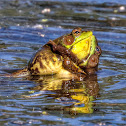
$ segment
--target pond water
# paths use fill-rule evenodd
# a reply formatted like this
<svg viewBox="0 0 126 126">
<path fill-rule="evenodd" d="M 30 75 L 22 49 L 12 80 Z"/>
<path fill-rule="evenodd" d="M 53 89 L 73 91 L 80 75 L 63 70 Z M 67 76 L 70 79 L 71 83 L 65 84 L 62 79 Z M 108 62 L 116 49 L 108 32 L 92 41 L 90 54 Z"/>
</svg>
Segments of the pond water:
<svg viewBox="0 0 126 126">
<path fill-rule="evenodd" d="M 90 125 L 106 125 L 111 126 L 122 125 L 126 125 L 126 4 L 125 0 L 104 0 L 88 0 L 85 2 L 82 0 L 66 0 L 65 2 L 61 0 L 2 0 L 0 2 L 0 74 L 11 72 L 16 69 L 24 68 L 32 56 L 40 47 L 51 39 L 54 39 L 64 34 L 71 32 L 72 29 L 76 27 L 80 27 L 85 30 L 92 30 L 97 38 L 102 50 L 102 55 L 101 55 L 97 73 L 94 75 L 87 77 L 84 81 L 80 82 L 58 79 L 54 76 L 48 77 L 34 77 L 29 79 L 23 78 L 14 78 L 0 77 L 0 125 L 11 125 L 15 126 L 22 125 L 65 125 L 70 126 L 79 125 L 83 126 Z"/>
</svg>

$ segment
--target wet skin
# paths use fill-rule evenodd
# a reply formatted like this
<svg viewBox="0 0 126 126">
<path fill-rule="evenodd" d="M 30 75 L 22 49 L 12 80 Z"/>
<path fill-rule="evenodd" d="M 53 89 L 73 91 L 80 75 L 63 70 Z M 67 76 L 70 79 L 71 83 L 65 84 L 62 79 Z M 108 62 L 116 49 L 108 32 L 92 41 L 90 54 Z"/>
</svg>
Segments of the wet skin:
<svg viewBox="0 0 126 126">
<path fill-rule="evenodd" d="M 91 70 L 97 68 L 99 61 L 99 57 L 101 53 L 101 49 L 98 45 L 96 38 L 93 34 L 92 31 L 82 31 L 81 28 L 74 28 L 70 34 L 64 35 L 54 40 L 51 40 L 41 48 L 31 59 L 28 64 L 28 65 L 29 66 L 22 70 L 19 70 L 11 74 L 10 74 L 6 76 L 19 77 L 31 75 L 53 75 L 55 74 L 60 77 L 65 78 L 81 77 L 85 77 L 87 73 L 89 73 L 93 71 Z"/>
</svg>

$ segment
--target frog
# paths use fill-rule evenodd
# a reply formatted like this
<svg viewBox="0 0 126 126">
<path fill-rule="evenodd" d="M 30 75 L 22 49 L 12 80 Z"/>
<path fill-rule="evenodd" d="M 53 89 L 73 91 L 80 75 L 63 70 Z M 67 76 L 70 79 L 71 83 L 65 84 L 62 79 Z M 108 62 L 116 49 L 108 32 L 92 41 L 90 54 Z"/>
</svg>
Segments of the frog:
<svg viewBox="0 0 126 126">
<path fill-rule="evenodd" d="M 96 68 L 98 65 L 99 61 L 99 57 L 101 54 L 101 49 L 99 45 L 98 44 L 96 37 L 94 36 L 92 31 L 81 31 L 83 30 L 79 27 L 75 28 L 70 33 L 63 35 L 60 37 L 56 39 L 52 40 L 50 40 L 44 45 L 33 55 L 28 64 L 26 68 L 17 71 L 13 73 L 5 75 L 8 77 L 15 77 L 34 76 L 57 75 L 58 77 L 65 78 L 79 78 L 83 78 L 87 76 L 87 73 L 88 69 Z"/>
</svg>

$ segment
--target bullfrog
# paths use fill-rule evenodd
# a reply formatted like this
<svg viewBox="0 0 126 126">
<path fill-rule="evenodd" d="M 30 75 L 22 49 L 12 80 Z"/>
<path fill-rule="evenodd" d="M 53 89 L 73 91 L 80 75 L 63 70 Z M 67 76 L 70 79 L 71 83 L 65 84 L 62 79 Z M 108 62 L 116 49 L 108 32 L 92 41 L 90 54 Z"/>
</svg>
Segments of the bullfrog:
<svg viewBox="0 0 126 126">
<path fill-rule="evenodd" d="M 78 27 L 79 28 L 74 28 L 71 33 L 67 34 L 64 35 L 54 40 L 50 40 L 44 45 L 40 48 L 38 52 L 35 53 L 29 62 L 27 67 L 21 70 L 19 70 L 11 74 L 6 75 L 6 76 L 11 77 L 19 77 L 31 75 L 56 75 L 62 78 L 66 77 L 85 77 L 87 73 L 87 69 L 94 68 L 96 68 L 98 65 L 99 61 L 99 57 L 101 53 L 101 49 L 98 45 L 96 37 L 94 36 L 92 31 L 82 31 L 82 29 Z"/>
</svg>

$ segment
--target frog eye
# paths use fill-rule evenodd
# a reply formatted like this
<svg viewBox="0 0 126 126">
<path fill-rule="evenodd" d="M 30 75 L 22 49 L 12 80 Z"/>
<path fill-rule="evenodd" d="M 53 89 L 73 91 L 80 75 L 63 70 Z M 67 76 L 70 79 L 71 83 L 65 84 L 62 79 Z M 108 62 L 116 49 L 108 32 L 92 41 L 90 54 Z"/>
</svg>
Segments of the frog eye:
<svg viewBox="0 0 126 126">
<path fill-rule="evenodd" d="M 80 32 L 79 31 L 75 31 L 74 35 L 75 34 L 79 34 Z"/>
<path fill-rule="evenodd" d="M 96 47 L 96 51 L 99 52 L 100 51 L 99 47 Z"/>
<path fill-rule="evenodd" d="M 98 46 L 96 46 L 96 54 L 100 55 L 101 53 L 101 48 Z"/>
<path fill-rule="evenodd" d="M 62 40 L 63 44 L 67 45 L 71 45 L 74 41 L 74 39 L 72 35 L 67 35 L 69 36 L 64 36 Z"/>
<path fill-rule="evenodd" d="M 80 36 L 81 32 L 81 28 L 75 28 L 74 30 L 73 28 L 72 35 L 76 37 Z"/>
</svg>

